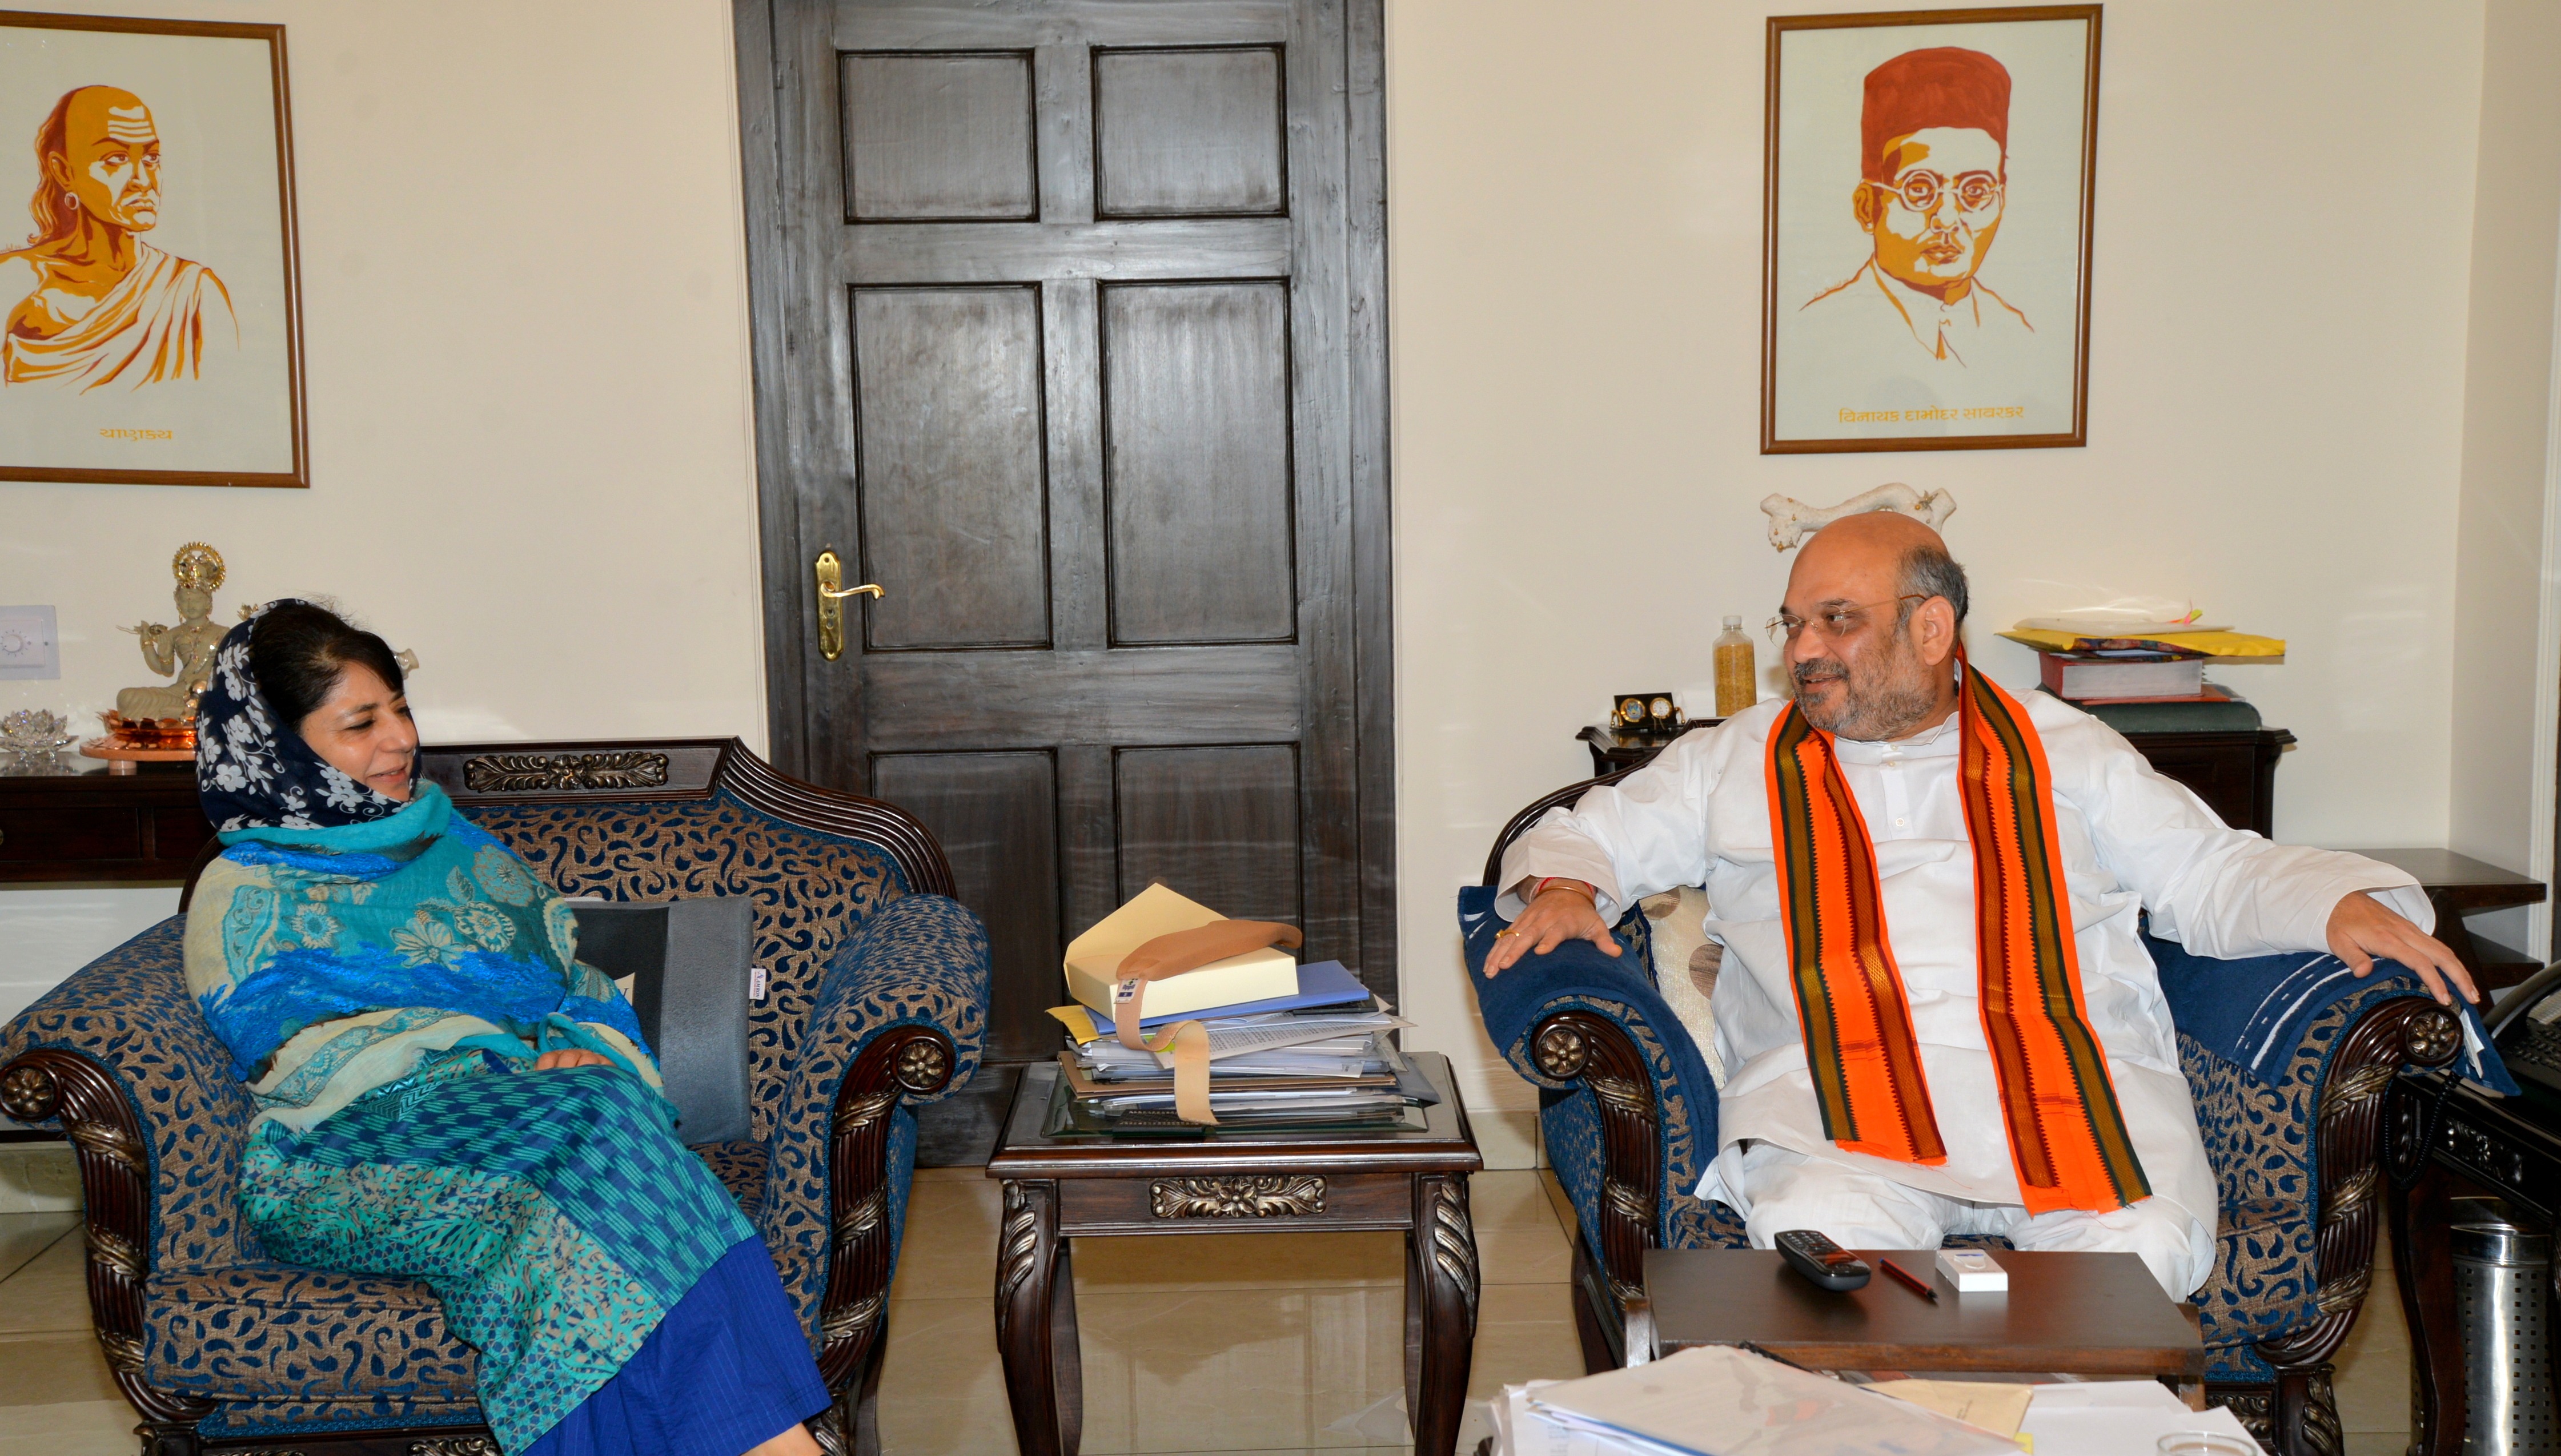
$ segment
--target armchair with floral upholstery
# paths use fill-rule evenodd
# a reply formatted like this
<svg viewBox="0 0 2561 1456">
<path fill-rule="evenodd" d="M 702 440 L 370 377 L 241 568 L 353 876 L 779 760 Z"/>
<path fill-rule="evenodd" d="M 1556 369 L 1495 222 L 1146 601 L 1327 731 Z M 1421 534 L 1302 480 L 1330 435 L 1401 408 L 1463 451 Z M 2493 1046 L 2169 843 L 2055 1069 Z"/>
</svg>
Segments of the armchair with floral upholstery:
<svg viewBox="0 0 2561 1456">
<path fill-rule="evenodd" d="M 2215 1273 L 2194 1298 L 2207 1357 L 2206 1399 L 2230 1407 L 2277 1456 L 2334 1456 L 2343 1448 L 2328 1361 L 2347 1338 L 2368 1291 L 2382 1203 L 2387 1104 L 2402 1065 L 2448 1065 L 2464 1045 L 2460 1026 L 2408 973 L 2386 963 L 2249 1067 L 2227 1058 L 2189 1033 L 2202 1008 L 2164 978 L 2181 1054 L 2222 1198 Z M 1716 1151 L 1716 1082 L 1655 982 L 1649 927 L 1640 905 L 1616 927 L 1626 953 L 1614 959 L 1579 941 L 1556 948 L 1535 982 L 1480 975 L 1496 918 L 1490 914 L 1504 849 L 1546 813 L 1623 771 L 1556 790 L 1517 814 L 1496 839 L 1481 887 L 1460 891 L 1460 919 L 1489 1039 L 1520 1074 L 1541 1088 L 1541 1131 L 1548 1157 L 1578 1213 L 1575 1308 L 1587 1365 L 1595 1371 L 1645 1358 L 1650 1318 L 1642 1281 L 1644 1249 L 1745 1246 L 1744 1224 L 1732 1209 L 1691 1195 Z"/>
<path fill-rule="evenodd" d="M 563 893 L 628 901 L 746 895 L 769 993 L 749 1015 L 753 1138 L 698 1148 L 766 1239 L 837 1398 L 816 1432 L 830 1452 L 878 1448 L 871 1412 L 885 1342 L 886 1307 L 917 1146 L 914 1108 L 962 1086 L 978 1064 L 988 1003 L 989 945 L 977 918 L 954 901 L 949 864 L 926 828 L 899 808 L 783 778 L 735 739 L 429 747 L 424 772 Z M 239 1171 L 253 1105 L 187 992 L 181 958 L 182 910 L 83 968 L 0 1031 L 0 1101 L 12 1116 L 61 1126 L 77 1150 L 85 1201 L 87 1281 L 95 1327 L 114 1376 L 141 1415 L 144 1456 L 286 1450 L 364 1456 L 497 1456 L 473 1398 L 476 1355 L 447 1332 L 432 1294 L 416 1281 L 311 1270 L 266 1258 L 240 1215 Z"/>
</svg>

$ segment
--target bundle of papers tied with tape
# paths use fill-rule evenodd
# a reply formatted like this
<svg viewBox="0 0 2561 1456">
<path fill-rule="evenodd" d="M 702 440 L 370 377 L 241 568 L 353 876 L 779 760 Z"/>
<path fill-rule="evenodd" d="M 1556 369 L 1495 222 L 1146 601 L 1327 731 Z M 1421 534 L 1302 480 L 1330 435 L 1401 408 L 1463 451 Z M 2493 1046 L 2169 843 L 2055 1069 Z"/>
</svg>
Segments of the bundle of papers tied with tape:
<svg viewBox="0 0 2561 1456">
<path fill-rule="evenodd" d="M 1125 961 L 1143 946 L 1164 936 L 1211 926 L 1228 918 L 1160 885 L 1155 884 L 1072 941 L 1065 954 L 1065 970 L 1070 995 L 1108 1021 L 1114 1019 L 1115 995 Z M 1143 1017 L 1150 1020 L 1236 1004 L 1289 997 L 1298 992 L 1297 961 L 1288 951 L 1276 945 L 1257 948 L 1144 984 Z"/>
</svg>

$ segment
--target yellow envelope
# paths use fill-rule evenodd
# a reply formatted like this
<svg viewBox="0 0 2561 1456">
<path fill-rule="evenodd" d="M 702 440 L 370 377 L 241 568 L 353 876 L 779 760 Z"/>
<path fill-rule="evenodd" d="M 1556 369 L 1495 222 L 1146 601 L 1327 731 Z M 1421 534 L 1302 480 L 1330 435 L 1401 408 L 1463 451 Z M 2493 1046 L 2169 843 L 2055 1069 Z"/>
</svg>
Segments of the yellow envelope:
<svg viewBox="0 0 2561 1456">
<path fill-rule="evenodd" d="M 1109 1019 L 1112 1009 L 1112 991 L 1120 964 L 1134 949 L 1161 935 L 1199 927 L 1227 917 L 1156 883 L 1070 943 L 1063 962 L 1071 997 Z M 1286 951 L 1266 947 L 1147 984 L 1142 1005 L 1145 1017 L 1177 1016 L 1244 1003 L 1292 996 L 1298 992 L 1297 960 Z"/>
</svg>

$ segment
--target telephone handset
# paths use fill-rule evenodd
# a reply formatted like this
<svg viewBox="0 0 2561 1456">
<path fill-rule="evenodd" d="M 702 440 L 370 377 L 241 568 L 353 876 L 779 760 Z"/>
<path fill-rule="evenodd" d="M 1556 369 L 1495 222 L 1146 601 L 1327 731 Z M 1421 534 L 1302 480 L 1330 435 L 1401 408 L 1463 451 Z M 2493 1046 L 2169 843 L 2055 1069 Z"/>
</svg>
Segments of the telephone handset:
<svg viewBox="0 0 2561 1456">
<path fill-rule="evenodd" d="M 2548 1091 L 2561 1092 L 2561 962 L 2540 971 L 2500 999 L 2494 1008 L 2484 1011 L 2484 1024 L 2500 1055 L 2513 1074 Z"/>
</svg>

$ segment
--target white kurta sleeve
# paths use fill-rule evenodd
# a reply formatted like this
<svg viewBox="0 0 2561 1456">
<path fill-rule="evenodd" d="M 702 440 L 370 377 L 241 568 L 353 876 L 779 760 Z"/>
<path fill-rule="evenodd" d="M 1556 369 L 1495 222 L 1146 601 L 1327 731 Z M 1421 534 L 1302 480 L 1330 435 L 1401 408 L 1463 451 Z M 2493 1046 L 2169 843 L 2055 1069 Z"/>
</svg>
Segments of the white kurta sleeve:
<svg viewBox="0 0 2561 1456">
<path fill-rule="evenodd" d="M 2150 930 L 2202 956 L 2229 958 L 2325 949 L 2329 912 L 2344 895 L 2366 890 L 2425 930 L 2434 928 L 2434 911 L 2415 880 L 2403 871 L 2350 853 L 2283 845 L 2229 827 L 2188 788 L 2160 774 L 2113 728 L 2089 719 L 2070 733 L 2088 748 L 2070 774 L 2056 765 L 2083 811 L 2101 865 L 2138 895 L 2150 915 Z"/>
<path fill-rule="evenodd" d="M 1619 783 L 1594 788 L 1569 808 L 1559 806 L 1511 845 L 1503 859 L 1497 913 L 1509 920 L 1524 908 L 1514 889 L 1531 877 L 1567 877 L 1595 885 L 1603 917 L 1615 922 L 1634 900 L 1678 886 L 1702 884 L 1715 855 L 1707 809 L 1727 756 L 1719 740 L 1729 729 L 1722 726 L 1688 733 Z"/>
</svg>

